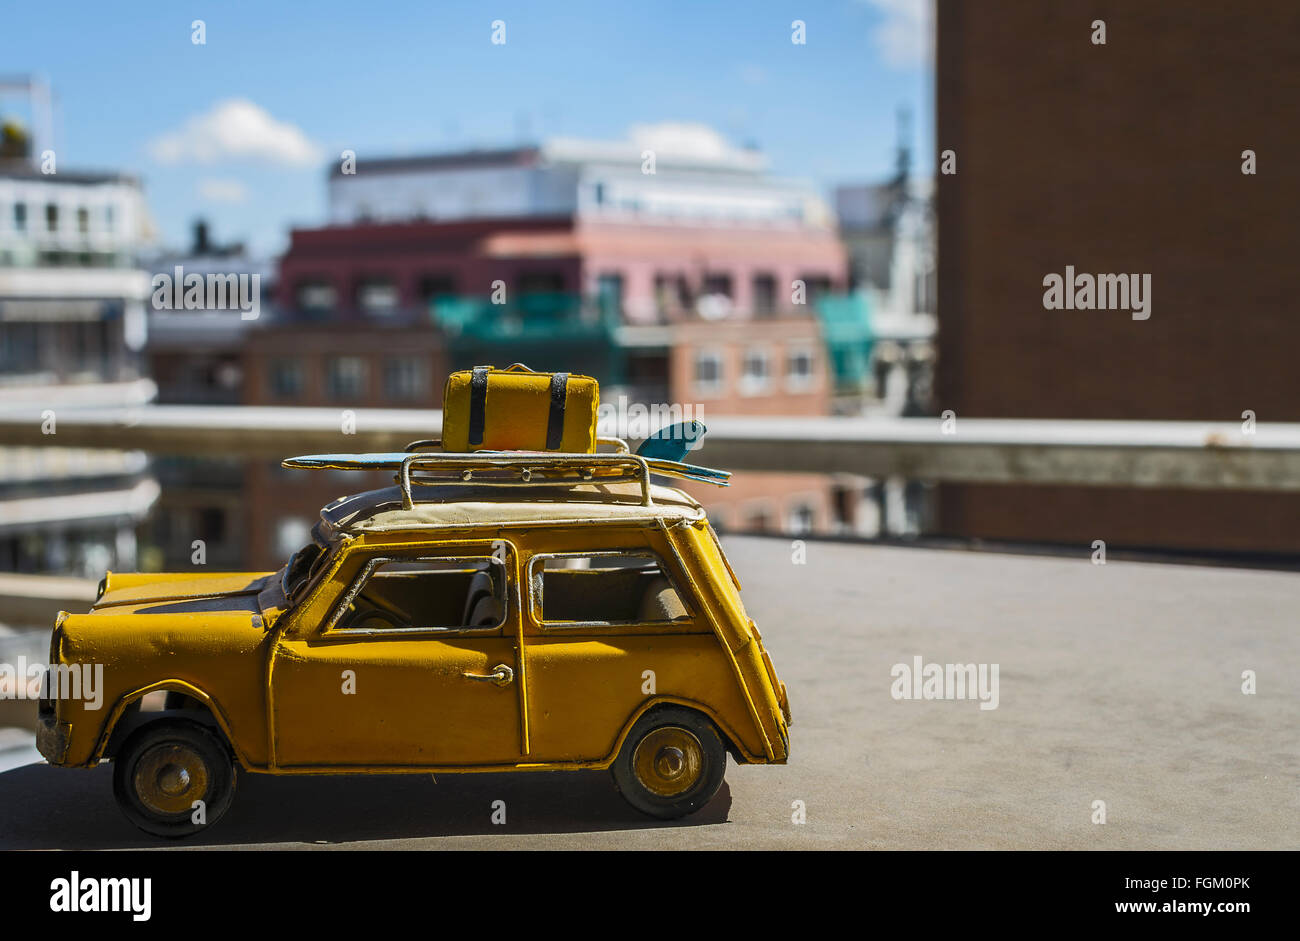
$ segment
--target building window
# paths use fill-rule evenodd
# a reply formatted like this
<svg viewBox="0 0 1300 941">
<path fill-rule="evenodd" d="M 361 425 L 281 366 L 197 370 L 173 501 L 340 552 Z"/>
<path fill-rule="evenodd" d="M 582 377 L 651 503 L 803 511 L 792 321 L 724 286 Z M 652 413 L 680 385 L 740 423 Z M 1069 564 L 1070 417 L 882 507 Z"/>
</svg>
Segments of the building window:
<svg viewBox="0 0 1300 941">
<path fill-rule="evenodd" d="M 104 219 L 105 229 L 110 232 L 114 231 L 115 221 L 115 216 L 114 207 L 110 205 L 105 207 L 104 212 Z"/>
<path fill-rule="evenodd" d="M 419 400 L 427 396 L 425 362 L 422 358 L 413 356 L 393 356 L 385 359 L 383 376 L 384 394 L 388 400 Z"/>
<path fill-rule="evenodd" d="M 753 532 L 769 532 L 773 529 L 771 508 L 766 501 L 757 501 L 749 504 L 744 511 L 743 530 Z"/>
<path fill-rule="evenodd" d="M 728 297 L 732 297 L 732 280 L 729 274 L 710 274 L 705 277 L 703 283 L 703 293 L 708 294 L 719 294 Z"/>
<path fill-rule="evenodd" d="M 831 292 L 831 281 L 829 277 L 818 275 L 804 275 L 802 279 L 806 289 L 805 298 L 807 305 L 814 305 Z"/>
<path fill-rule="evenodd" d="M 786 386 L 789 391 L 799 392 L 811 390 L 815 384 L 815 365 L 814 354 L 811 348 L 805 347 L 796 347 L 788 351 L 786 363 Z"/>
<path fill-rule="evenodd" d="M 721 393 L 724 379 L 722 358 L 717 352 L 703 351 L 696 354 L 694 362 L 694 383 L 697 394 L 706 395 L 717 395 Z"/>
<path fill-rule="evenodd" d="M 337 295 L 334 287 L 329 283 L 317 281 L 307 281 L 299 284 L 295 292 L 296 304 L 299 308 L 305 311 L 319 312 L 333 310 L 336 305 Z"/>
<path fill-rule="evenodd" d="M 620 315 L 622 311 L 624 284 L 622 275 L 617 273 L 606 273 L 600 275 L 597 280 L 597 297 L 600 310 L 602 314 L 616 316 Z"/>
<path fill-rule="evenodd" d="M 427 304 L 443 298 L 454 297 L 457 292 L 456 281 L 451 275 L 431 275 L 421 278 L 419 285 L 419 292 L 421 300 Z"/>
<path fill-rule="evenodd" d="M 89 210 L 83 207 L 77 209 L 76 215 L 77 219 L 77 228 L 79 233 L 89 233 Z"/>
<path fill-rule="evenodd" d="M 814 506 L 804 502 L 797 502 L 790 507 L 787 517 L 786 526 L 788 535 L 799 536 L 806 535 L 812 532 L 814 528 L 816 516 Z"/>
<path fill-rule="evenodd" d="M 326 373 L 326 392 L 329 397 L 336 400 L 353 400 L 364 396 L 366 381 L 366 361 L 358 356 L 338 356 L 329 358 Z"/>
<path fill-rule="evenodd" d="M 740 381 L 740 391 L 742 395 L 757 395 L 767 392 L 770 386 L 771 372 L 769 355 L 766 350 L 753 348 L 745 352 L 742 367 L 742 373 Z"/>
<path fill-rule="evenodd" d="M 830 496 L 831 501 L 830 508 L 834 528 L 841 532 L 850 532 L 854 530 L 857 514 L 854 509 L 862 499 L 862 492 L 856 488 L 843 483 L 833 483 Z"/>
<path fill-rule="evenodd" d="M 59 210 L 56 204 L 50 203 L 45 206 L 45 212 L 46 226 L 48 231 L 53 232 L 57 231 L 58 225 Z"/>
<path fill-rule="evenodd" d="M 20 202 L 16 202 L 13 207 L 13 221 L 15 230 L 19 232 L 26 232 L 27 224 L 27 204 Z"/>
<path fill-rule="evenodd" d="M 390 314 L 397 309 L 399 302 L 399 294 L 396 286 L 392 281 L 381 279 L 374 279 L 361 282 L 357 291 L 357 302 L 360 309 L 368 313 L 382 315 Z"/>
<path fill-rule="evenodd" d="M 732 311 L 732 278 L 726 274 L 710 274 L 703 279 L 701 295 L 697 301 L 696 309 L 701 318 L 708 320 L 715 320 L 727 317 Z"/>
<path fill-rule="evenodd" d="M 679 275 L 675 278 L 677 295 L 677 303 L 682 310 L 689 310 L 693 305 L 695 299 L 693 289 L 689 280 L 684 276 Z"/>
<path fill-rule="evenodd" d="M 753 300 L 753 312 L 755 316 L 773 316 L 776 312 L 776 278 L 768 273 L 754 276 L 752 284 Z"/>
<path fill-rule="evenodd" d="M 654 284 L 653 288 L 657 312 L 661 320 L 665 320 L 669 312 L 676 310 L 678 298 L 677 289 L 672 276 L 659 273 L 654 276 Z"/>
<path fill-rule="evenodd" d="M 662 319 L 666 319 L 669 315 L 691 310 L 694 306 L 694 297 L 689 280 L 683 276 L 674 274 L 660 273 L 654 277 L 654 290 L 658 309 Z"/>
<path fill-rule="evenodd" d="M 269 383 L 272 395 L 278 399 L 296 399 L 302 395 L 304 380 L 303 368 L 300 360 L 284 358 L 271 361 L 269 373 Z"/>
<path fill-rule="evenodd" d="M 564 273 L 554 271 L 542 271 L 540 272 L 531 272 L 520 275 L 517 281 L 517 290 L 520 295 L 553 294 L 564 293 Z"/>
<path fill-rule="evenodd" d="M 208 545 L 218 545 L 224 541 L 226 536 L 226 515 L 224 509 L 217 507 L 205 507 L 199 509 L 197 513 L 197 530 L 201 539 Z"/>
</svg>

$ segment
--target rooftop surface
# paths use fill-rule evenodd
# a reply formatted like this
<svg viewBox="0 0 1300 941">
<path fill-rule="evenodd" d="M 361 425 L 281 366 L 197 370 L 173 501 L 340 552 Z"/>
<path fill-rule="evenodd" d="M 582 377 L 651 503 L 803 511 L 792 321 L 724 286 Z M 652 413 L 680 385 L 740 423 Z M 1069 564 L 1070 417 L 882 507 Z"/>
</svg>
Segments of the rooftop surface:
<svg viewBox="0 0 1300 941">
<path fill-rule="evenodd" d="M 791 760 L 787 766 L 728 766 L 726 783 L 710 806 L 681 822 L 655 823 L 625 806 L 605 772 L 450 776 L 242 778 L 233 809 L 208 835 L 178 845 L 153 840 L 134 830 L 113 805 L 110 765 L 81 772 L 32 764 L 0 772 L 0 848 L 69 848 L 153 846 L 406 848 L 856 849 L 983 848 L 1152 849 L 1300 849 L 1296 715 L 1300 715 L 1300 645 L 1294 614 L 1300 574 L 1220 568 L 1040 557 L 808 542 L 802 565 L 788 540 L 732 536 L 723 540 L 792 703 Z M 926 663 L 999 664 L 999 706 L 982 711 L 976 701 L 896 701 L 890 694 L 892 667 L 920 655 Z M 507 801 L 507 825 L 490 823 L 494 800 Z M 1244 670 L 1257 673 L 1257 694 L 1242 694 Z M 793 802 L 804 802 L 807 824 L 792 824 Z M 1095 801 L 1105 801 L 1106 824 L 1093 823 Z"/>
</svg>

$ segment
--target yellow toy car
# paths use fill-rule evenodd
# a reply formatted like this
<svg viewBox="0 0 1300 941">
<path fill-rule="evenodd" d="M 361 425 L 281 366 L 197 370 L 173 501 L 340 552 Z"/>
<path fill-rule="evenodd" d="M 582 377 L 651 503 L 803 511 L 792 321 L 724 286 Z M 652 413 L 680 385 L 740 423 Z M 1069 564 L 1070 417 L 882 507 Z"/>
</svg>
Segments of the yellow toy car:
<svg viewBox="0 0 1300 941">
<path fill-rule="evenodd" d="M 87 768 L 111 758 L 116 796 L 128 819 L 149 833 L 177 838 L 216 822 L 231 804 L 239 771 L 277 774 L 522 771 L 609 768 L 621 794 L 638 810 L 660 818 L 677 818 L 705 806 L 721 785 L 728 751 L 740 763 L 786 763 L 789 715 L 786 691 L 740 598 L 739 585 L 699 504 L 685 493 L 652 480 L 652 474 L 692 475 L 634 453 L 615 438 L 615 451 L 590 454 L 501 452 L 315 456 L 285 461 L 288 466 L 395 469 L 397 486 L 339 499 L 323 509 L 311 541 L 274 574 L 107 574 L 91 612 L 57 616 L 38 728 L 38 748 L 52 765 Z M 81 671 L 102 665 L 102 703 L 89 702 L 69 689 Z M 141 707 L 147 694 L 166 692 L 162 708 Z"/>
</svg>

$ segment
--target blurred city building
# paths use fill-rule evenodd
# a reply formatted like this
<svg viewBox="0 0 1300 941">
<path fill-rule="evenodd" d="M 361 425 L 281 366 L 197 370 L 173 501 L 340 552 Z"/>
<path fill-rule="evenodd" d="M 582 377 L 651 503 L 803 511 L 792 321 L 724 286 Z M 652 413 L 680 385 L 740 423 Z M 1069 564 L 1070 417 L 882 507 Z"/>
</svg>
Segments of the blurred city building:
<svg viewBox="0 0 1300 941">
<path fill-rule="evenodd" d="M 1300 6 L 1292 0 L 1262 0 L 1244 9 L 1209 0 L 1164 4 L 1098 4 L 1089 0 L 1006 0 L 993 13 L 966 2 L 937 6 L 937 148 L 953 155 L 956 173 L 938 175 L 940 329 L 936 407 L 962 417 L 1185 420 L 1258 423 L 1300 421 L 1295 352 L 1300 339 L 1294 259 L 1300 178 L 1295 172 L 1295 91 L 1300 82 Z M 941 533 L 989 539 L 1246 551 L 1300 551 L 1300 497 L 1295 494 L 1034 486 L 954 485 L 941 487 L 937 525 Z M 1132 298 L 1118 309 L 1045 309 L 1045 278 L 1070 272 L 1150 277 L 1145 319 L 1134 319 Z"/>
<path fill-rule="evenodd" d="M 226 279 L 256 276 L 258 289 L 258 317 L 249 319 L 234 302 L 211 308 L 179 309 L 157 302 L 152 291 L 148 311 L 147 361 L 162 404 L 233 405 L 243 402 L 245 381 L 244 357 L 251 330 L 274 317 L 275 266 L 273 261 L 253 256 L 242 243 L 216 242 L 205 219 L 193 223 L 191 245 L 183 251 L 164 251 L 150 258 L 147 267 L 154 284 L 181 282 L 188 275 Z M 248 535 L 245 502 L 246 467 L 242 461 L 162 455 L 155 458 L 152 467 L 163 489 L 159 502 L 146 527 L 144 564 L 149 568 L 189 567 L 200 548 L 204 564 L 217 569 L 239 569 L 246 565 Z"/>
<path fill-rule="evenodd" d="M 198 220 L 193 224 L 191 245 L 184 251 L 163 252 L 149 259 L 146 266 L 151 277 L 160 276 L 175 280 L 194 273 L 206 279 L 211 274 L 222 278 L 256 275 L 260 291 L 258 317 L 248 317 L 232 303 L 216 308 L 176 309 L 150 302 L 147 358 L 152 377 L 157 381 L 159 404 L 237 404 L 243 399 L 243 354 L 246 334 L 273 311 L 276 269 L 273 259 L 255 258 L 242 243 L 216 243 L 205 220 Z"/>
<path fill-rule="evenodd" d="M 134 262 L 151 230 L 138 180 L 118 173 L 84 172 L 59 166 L 54 150 L 36 148 L 24 126 L 6 119 L 0 156 L 0 397 L 7 406 L 29 408 L 33 427 L 57 437 L 59 409 L 71 407 L 145 405 L 156 393 L 142 356 L 147 330 L 145 307 L 150 279 Z M 137 563 L 136 529 L 156 501 L 159 490 L 142 452 L 42 448 L 0 448 L 0 570 L 72 572 L 95 576 L 107 568 L 134 568 Z M 45 94 L 37 83 L 27 88 L 37 100 Z"/>
<path fill-rule="evenodd" d="M 838 371 L 837 412 L 848 414 L 911 416 L 930 414 L 934 366 L 934 338 L 936 330 L 936 265 L 933 179 L 910 174 L 910 151 L 901 128 L 896 175 L 880 183 L 839 186 L 835 192 L 835 204 L 842 238 L 849 254 L 850 290 L 868 296 L 871 343 L 866 356 L 856 355 L 852 346 Z"/>
<path fill-rule="evenodd" d="M 151 304 L 148 354 L 162 404 L 282 405 L 338 408 L 341 427 L 347 410 L 378 407 L 429 407 L 441 392 L 440 379 L 445 373 L 440 332 L 427 313 L 378 318 L 328 316 L 312 307 L 280 309 L 276 300 L 277 268 L 273 262 L 252 256 L 242 244 L 220 244 L 213 239 L 206 221 L 198 221 L 189 250 L 156 256 L 149 265 L 154 275 L 179 280 L 191 274 L 228 280 L 256 276 L 258 303 L 255 316 L 231 302 L 214 309 L 170 309 Z M 314 511 L 364 481 L 328 473 L 312 474 L 280 468 L 272 463 L 203 457 L 160 456 L 154 469 L 163 485 L 163 495 L 147 529 L 153 567 L 189 566 L 200 552 L 204 564 L 218 569 L 274 565 L 307 540 Z M 388 482 L 373 474 L 371 486 Z"/>
<path fill-rule="evenodd" d="M 291 317 L 348 327 L 434 323 L 445 340 L 445 369 L 521 360 L 536 369 L 568 369 L 601 377 L 603 401 L 620 408 L 658 405 L 691 406 L 706 422 L 709 414 L 821 415 L 829 413 L 838 364 L 870 350 L 867 297 L 848 294 L 848 263 L 831 208 L 807 183 L 772 177 L 760 152 L 732 146 L 713 131 L 696 125 L 635 126 L 625 141 L 552 140 L 536 146 L 391 159 L 363 159 L 334 168 L 329 177 L 330 226 L 295 230 L 280 265 L 279 302 Z M 829 532 L 857 531 L 866 484 L 832 481 L 821 475 L 761 475 L 731 489 L 698 493 L 723 523 L 737 528 Z M 279 368 L 297 371 L 283 352 Z"/>
<path fill-rule="evenodd" d="M 446 347 L 440 331 L 430 318 L 397 317 L 380 319 L 319 320 L 288 309 L 249 333 L 244 348 L 244 404 L 337 408 L 341 432 L 351 411 L 358 408 L 433 408 L 440 403 L 447 370 Z M 240 523 L 248 529 L 244 547 L 251 557 L 277 565 L 308 541 L 320 507 L 349 492 L 391 485 L 392 474 L 291 469 L 263 460 L 245 466 Z M 427 435 L 436 437 L 438 429 L 430 428 Z"/>
</svg>

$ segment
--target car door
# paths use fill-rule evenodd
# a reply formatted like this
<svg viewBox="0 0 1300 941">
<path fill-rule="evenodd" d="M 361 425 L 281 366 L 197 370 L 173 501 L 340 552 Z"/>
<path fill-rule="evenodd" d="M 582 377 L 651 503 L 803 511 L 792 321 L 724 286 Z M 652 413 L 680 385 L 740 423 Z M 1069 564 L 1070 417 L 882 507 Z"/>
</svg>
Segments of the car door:
<svg viewBox="0 0 1300 941">
<path fill-rule="evenodd" d="M 679 571 L 659 545 L 647 543 L 643 533 L 631 533 L 602 542 L 606 546 L 622 542 L 627 548 L 582 549 L 580 540 L 528 557 L 528 600 L 524 607 L 524 650 L 527 691 L 530 760 L 544 762 L 594 762 L 611 754 L 628 719 L 651 700 L 705 703 L 720 699 L 732 704 L 736 684 L 717 640 L 682 585 Z"/>
<path fill-rule="evenodd" d="M 389 768 L 510 765 L 520 762 L 522 736 L 517 657 L 518 594 L 515 588 L 515 547 L 499 539 L 495 544 L 471 543 L 420 550 L 359 550 L 339 568 L 339 591 L 318 623 L 298 624 L 286 631 L 276 643 L 270 675 L 274 760 L 280 768 Z"/>
</svg>

